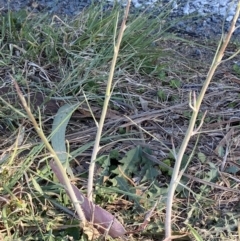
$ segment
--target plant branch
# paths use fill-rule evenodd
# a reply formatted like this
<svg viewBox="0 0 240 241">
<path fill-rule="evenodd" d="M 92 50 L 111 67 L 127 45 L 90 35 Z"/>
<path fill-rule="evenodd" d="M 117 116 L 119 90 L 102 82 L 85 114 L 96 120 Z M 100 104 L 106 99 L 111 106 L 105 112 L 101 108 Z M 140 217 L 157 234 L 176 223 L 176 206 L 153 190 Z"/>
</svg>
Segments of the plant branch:
<svg viewBox="0 0 240 241">
<path fill-rule="evenodd" d="M 100 120 L 95 140 L 95 144 L 94 145 L 89 168 L 88 187 L 88 197 L 90 201 L 92 201 L 93 189 L 93 182 L 94 176 L 95 162 L 97 155 L 98 152 L 100 148 L 100 141 L 103 127 L 107 111 L 108 105 L 111 95 L 111 89 L 114 72 L 118 55 L 119 52 L 120 46 L 123 36 L 124 31 L 126 27 L 126 22 L 129 11 L 131 0 L 128 0 L 128 3 L 126 7 L 125 13 L 120 29 L 116 45 L 115 42 L 116 30 L 115 32 L 114 39 L 114 53 L 112 61 L 109 75 L 106 90 L 104 103 Z M 117 29 L 117 21 L 116 24 L 116 28 L 115 30 Z"/>
<path fill-rule="evenodd" d="M 230 28 L 226 38 L 223 37 L 212 63 L 200 93 L 196 101 L 193 100 L 192 104 L 190 99 L 190 105 L 193 111 L 189 125 L 185 136 L 177 156 L 172 176 L 168 193 L 166 208 L 165 232 L 166 239 L 171 240 L 172 234 L 171 222 L 172 212 L 172 207 L 174 195 L 177 186 L 181 176 L 180 177 L 179 173 L 181 162 L 191 136 L 192 136 L 195 124 L 199 111 L 201 104 L 207 89 L 218 66 L 220 64 L 227 46 L 235 29 L 236 22 L 238 18 L 240 9 L 240 1 L 238 1 L 237 9 Z"/>
<path fill-rule="evenodd" d="M 65 188 L 69 193 L 69 195 L 73 203 L 79 218 L 82 222 L 83 226 L 85 226 L 86 221 L 85 216 L 82 209 L 80 205 L 80 203 L 76 196 L 69 179 L 63 166 L 56 153 L 50 144 L 48 140 L 44 134 L 42 129 L 38 124 L 30 109 L 15 79 L 11 76 L 13 82 L 15 86 L 16 90 L 21 102 L 29 117 L 37 133 L 44 143 L 62 174 L 64 179 Z"/>
</svg>

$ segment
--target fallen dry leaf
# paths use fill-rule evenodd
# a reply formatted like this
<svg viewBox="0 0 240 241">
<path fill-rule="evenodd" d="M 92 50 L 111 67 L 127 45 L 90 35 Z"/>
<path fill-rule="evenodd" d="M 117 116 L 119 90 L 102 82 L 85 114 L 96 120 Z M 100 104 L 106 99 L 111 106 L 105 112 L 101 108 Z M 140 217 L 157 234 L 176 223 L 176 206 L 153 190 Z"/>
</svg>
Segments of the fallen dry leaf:
<svg viewBox="0 0 240 241">
<path fill-rule="evenodd" d="M 93 224 L 98 230 L 100 232 L 103 234 L 107 233 L 109 235 L 113 238 L 116 238 L 122 236 L 126 233 L 126 231 L 122 224 L 110 213 L 99 206 L 88 200 L 79 190 L 75 185 L 71 184 L 75 194 L 77 198 L 81 204 L 81 207 L 85 215 L 86 220 L 93 223 Z M 50 165 L 53 171 L 62 185 L 64 185 L 64 180 L 62 174 L 53 160 L 52 162 L 51 160 Z M 65 191 L 68 193 L 68 190 Z"/>
</svg>

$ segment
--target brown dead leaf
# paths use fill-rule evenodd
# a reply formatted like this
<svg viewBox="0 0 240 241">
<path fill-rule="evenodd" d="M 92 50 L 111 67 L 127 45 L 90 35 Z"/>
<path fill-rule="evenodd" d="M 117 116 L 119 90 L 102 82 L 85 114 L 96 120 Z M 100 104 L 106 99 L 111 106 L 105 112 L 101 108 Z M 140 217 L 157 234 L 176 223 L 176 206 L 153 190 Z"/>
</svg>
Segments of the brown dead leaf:
<svg viewBox="0 0 240 241">
<path fill-rule="evenodd" d="M 75 194 L 77 198 L 81 204 L 81 207 L 85 215 L 86 220 L 93 223 L 94 227 L 95 227 L 103 234 L 107 234 L 114 238 L 120 237 L 124 235 L 126 231 L 122 224 L 110 213 L 102 208 L 100 206 L 96 205 L 83 195 L 75 185 L 71 184 Z M 64 181 L 63 176 L 61 172 L 53 160 L 52 162 L 51 160 L 50 165 L 54 173 L 57 177 L 61 184 L 64 185 Z M 66 192 L 68 193 L 68 191 L 66 188 Z"/>
</svg>

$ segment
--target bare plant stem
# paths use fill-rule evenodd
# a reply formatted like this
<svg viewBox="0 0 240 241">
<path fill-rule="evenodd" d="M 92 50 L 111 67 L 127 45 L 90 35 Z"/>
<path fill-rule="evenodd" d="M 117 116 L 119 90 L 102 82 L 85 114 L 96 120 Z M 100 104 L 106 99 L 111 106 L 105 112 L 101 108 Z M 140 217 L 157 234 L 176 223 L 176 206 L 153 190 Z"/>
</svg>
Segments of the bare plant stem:
<svg viewBox="0 0 240 241">
<path fill-rule="evenodd" d="M 193 100 L 193 104 L 190 102 L 189 104 L 193 111 L 189 125 L 185 136 L 179 151 L 177 155 L 173 172 L 168 193 L 166 208 L 165 232 L 165 235 L 168 240 L 172 240 L 172 229 L 171 225 L 172 209 L 173 200 L 175 191 L 179 180 L 180 180 L 181 176 L 179 173 L 181 162 L 189 141 L 191 137 L 194 133 L 194 128 L 201 104 L 207 89 L 218 66 L 221 62 L 224 55 L 225 50 L 230 40 L 232 35 L 236 28 L 236 22 L 239 16 L 240 8 L 240 1 L 238 1 L 236 12 L 234 17 L 229 31 L 226 37 L 222 36 L 218 49 L 216 53 L 209 71 L 200 93 L 197 99 Z"/>
<path fill-rule="evenodd" d="M 65 188 L 69 193 L 69 195 L 73 203 L 79 218 L 82 222 L 82 225 L 85 226 L 86 221 L 85 216 L 82 209 L 80 205 L 80 203 L 75 194 L 72 187 L 69 179 L 63 166 L 56 153 L 50 144 L 48 140 L 44 134 L 42 128 L 39 127 L 37 122 L 34 117 L 17 83 L 13 77 L 12 78 L 13 82 L 15 86 L 17 93 L 21 101 L 21 102 L 29 117 L 32 122 L 35 129 L 37 133 L 44 143 L 46 147 L 51 154 L 55 162 L 62 174 L 64 180 Z"/>
<path fill-rule="evenodd" d="M 117 27 L 117 21 L 116 23 L 114 39 L 114 53 L 112 61 L 109 75 L 106 90 L 104 103 L 100 120 L 98 127 L 92 154 L 91 158 L 91 162 L 89 167 L 88 188 L 88 197 L 90 201 L 92 201 L 93 189 L 93 182 L 94 176 L 95 162 L 97 155 L 98 152 L 100 148 L 100 141 L 103 127 L 107 111 L 108 105 L 111 95 L 111 89 L 114 72 L 118 55 L 124 31 L 126 27 L 126 22 L 129 11 L 131 0 L 128 0 L 128 3 L 126 7 L 124 18 L 122 22 L 117 41 L 116 45 L 115 43 L 115 39 Z"/>
</svg>

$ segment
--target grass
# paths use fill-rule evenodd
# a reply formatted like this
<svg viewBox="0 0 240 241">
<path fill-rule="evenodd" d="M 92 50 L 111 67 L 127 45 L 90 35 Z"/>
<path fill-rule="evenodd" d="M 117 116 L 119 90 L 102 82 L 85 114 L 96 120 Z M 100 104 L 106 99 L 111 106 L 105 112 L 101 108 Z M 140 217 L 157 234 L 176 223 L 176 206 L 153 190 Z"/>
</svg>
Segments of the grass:
<svg viewBox="0 0 240 241">
<path fill-rule="evenodd" d="M 65 104 L 79 105 L 69 121 L 66 131 L 66 150 L 68 161 L 75 176 L 70 181 L 87 195 L 87 174 L 97 128 L 96 123 L 100 118 L 113 52 L 114 29 L 119 9 L 116 5 L 112 11 L 102 12 L 100 6 L 94 6 L 73 19 L 36 15 L 22 11 L 1 16 L 0 45 L 0 75 L 1 79 L 0 100 L 1 190 L 0 203 L 1 207 L 0 236 L 3 240 L 70 240 L 91 240 L 85 229 L 84 234 L 75 215 L 72 203 L 50 168 L 51 156 L 35 131 L 27 114 L 21 105 L 15 89 L 11 82 L 10 74 L 15 78 L 38 123 L 50 142 L 53 133 L 52 124 L 59 107 Z M 218 44 L 216 40 L 195 39 L 168 33 L 169 23 L 162 21 L 166 18 L 167 12 L 152 19 L 146 14 L 137 16 L 130 15 L 127 24 L 117 61 L 113 81 L 114 86 L 101 139 L 101 148 L 97 156 L 94 180 L 95 190 L 93 194 L 96 203 L 111 213 L 115 213 L 128 232 L 134 232 L 127 235 L 129 240 L 160 240 L 164 238 L 165 205 L 174 162 L 174 148 L 178 150 L 186 132 L 191 115 L 191 110 L 188 105 L 189 90 L 194 90 L 199 93 Z M 178 240 L 194 240 L 193 236 L 207 240 L 239 240 L 239 161 L 238 157 L 239 147 L 239 70 L 236 64 L 240 56 L 235 58 L 222 64 L 216 73 L 205 96 L 197 121 L 200 123 L 203 111 L 208 110 L 204 123 L 198 135 L 191 139 L 182 161 L 184 165 L 191 159 L 176 190 L 173 204 L 172 225 L 175 235 L 188 235 Z M 226 52 L 228 58 L 239 48 L 238 42 L 232 42 Z M 144 230 L 135 232 L 142 223 L 147 224 Z M 146 214 L 151 210 L 150 222 L 146 218 Z M 124 15 L 120 9 L 119 19 Z"/>
</svg>

